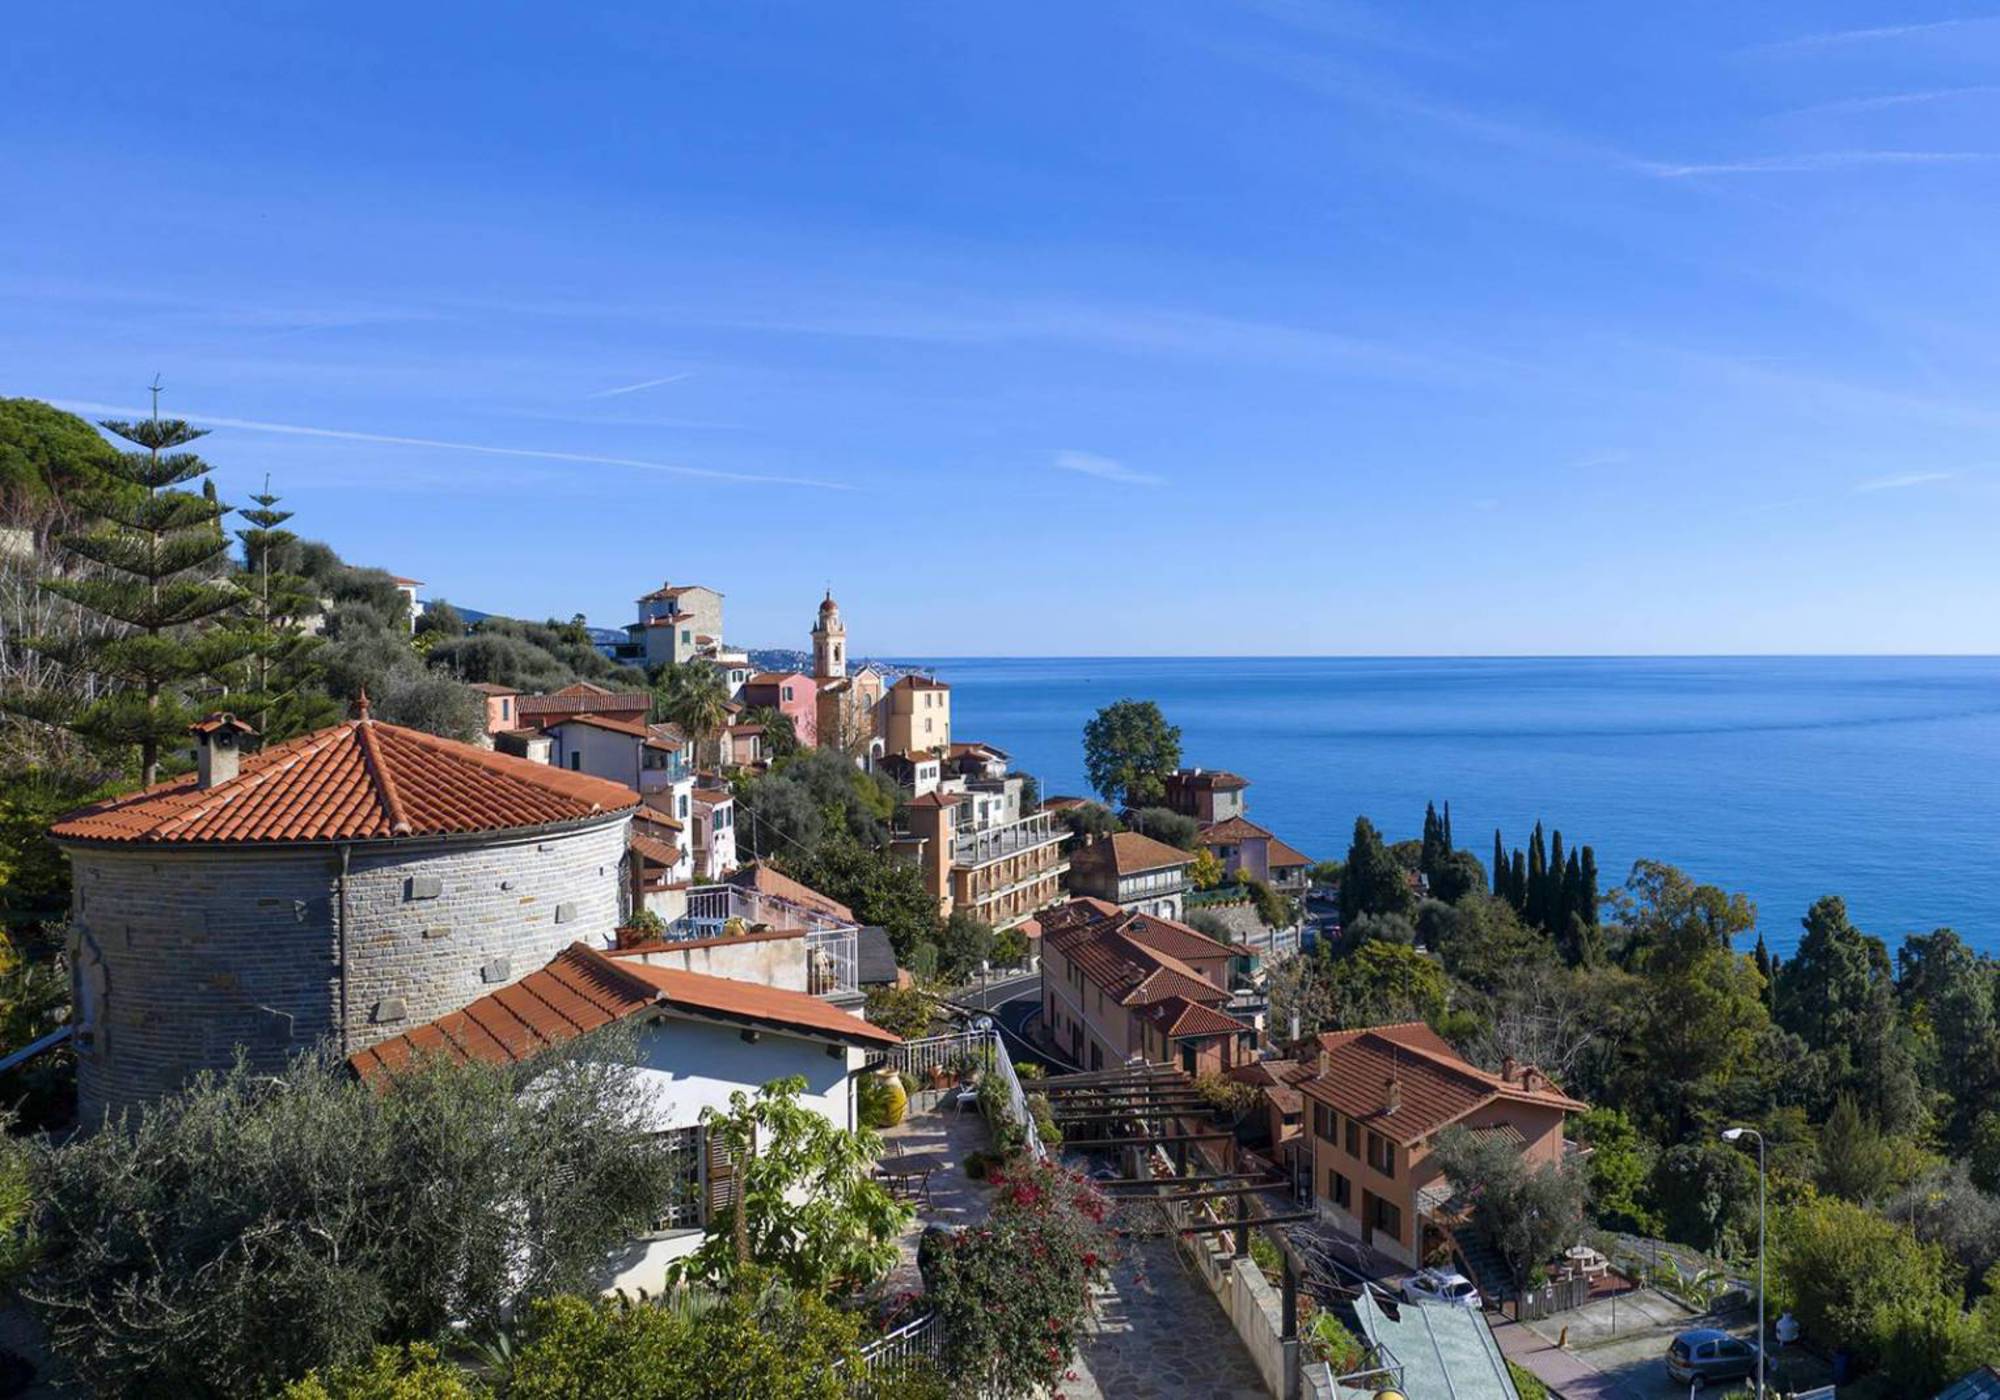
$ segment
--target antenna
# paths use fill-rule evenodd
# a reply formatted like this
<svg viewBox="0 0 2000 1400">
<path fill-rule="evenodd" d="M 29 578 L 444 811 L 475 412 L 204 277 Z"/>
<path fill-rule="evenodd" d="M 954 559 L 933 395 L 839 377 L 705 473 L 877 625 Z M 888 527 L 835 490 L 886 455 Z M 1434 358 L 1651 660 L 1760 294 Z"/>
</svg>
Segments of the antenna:
<svg viewBox="0 0 2000 1400">
<path fill-rule="evenodd" d="M 157 372 L 149 389 L 152 401 L 152 418 L 156 423 L 159 417 L 158 410 L 158 399 L 164 387 L 161 381 L 160 376 Z"/>
</svg>

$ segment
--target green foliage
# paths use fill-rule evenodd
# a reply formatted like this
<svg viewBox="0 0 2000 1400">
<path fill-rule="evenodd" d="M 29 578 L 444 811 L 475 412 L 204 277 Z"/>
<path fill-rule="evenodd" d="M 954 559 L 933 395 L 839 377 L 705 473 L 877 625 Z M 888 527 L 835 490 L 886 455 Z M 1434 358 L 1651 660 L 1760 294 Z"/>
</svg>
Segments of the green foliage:
<svg viewBox="0 0 2000 1400">
<path fill-rule="evenodd" d="M 486 711 L 483 697 L 466 685 L 440 672 L 398 668 L 389 674 L 378 696 L 371 692 L 372 712 L 381 720 L 467 743 L 485 731 Z"/>
<path fill-rule="evenodd" d="M 527 1339 L 509 1371 L 508 1400 L 740 1400 L 847 1400 L 846 1377 L 858 1370 L 860 1332 L 856 1316 L 837 1309 L 810 1290 L 796 1290 L 754 1270 L 746 1273 L 717 1306 L 691 1314 L 658 1307 L 561 1297 L 538 1304 L 528 1322 Z"/>
<path fill-rule="evenodd" d="M 903 1121 L 908 1109 L 908 1093 L 899 1079 L 878 1074 L 864 1074 L 856 1079 L 858 1118 L 863 1127 L 877 1131 L 893 1127 Z"/>
<path fill-rule="evenodd" d="M 838 831 L 803 855 L 786 855 L 777 862 L 786 873 L 851 909 L 862 924 L 884 928 L 901 964 L 928 980 L 928 975 L 921 973 L 915 953 L 921 943 L 932 947 L 931 959 L 942 960 L 936 900 L 926 891 L 921 870 L 861 844 L 848 833 Z M 749 786 L 754 791 L 770 779 L 763 779 Z"/>
<path fill-rule="evenodd" d="M 1578 1239 L 1584 1225 L 1587 1190 L 1582 1174 L 1570 1163 L 1546 1164 L 1530 1169 L 1518 1148 L 1493 1135 L 1477 1135 L 1456 1124 L 1438 1133 L 1431 1155 L 1452 1186 L 1455 1197 L 1471 1201 L 1473 1226 L 1507 1263 L 1518 1283 L 1524 1283 L 1563 1247 Z"/>
<path fill-rule="evenodd" d="M 801 746 L 792 717 L 773 707 L 767 706 L 747 707 L 736 719 L 736 724 L 762 726 L 762 751 L 767 761 L 774 762 L 788 759 L 799 752 Z"/>
<path fill-rule="evenodd" d="M 1345 1026 L 1364 1026 L 1411 1020 L 1435 1020 L 1445 1012 L 1449 987 L 1444 971 L 1435 960 L 1407 945 L 1371 940 L 1331 964 L 1328 975 L 1329 990 L 1340 1021 Z"/>
<path fill-rule="evenodd" d="M 253 505 L 239 513 L 249 527 L 235 532 L 245 551 L 239 581 L 244 599 L 231 625 L 242 633 L 248 650 L 242 663 L 245 716 L 256 728 L 265 746 L 336 723 L 343 710 L 324 691 L 324 670 L 318 658 L 326 639 L 307 632 L 301 623 L 320 610 L 319 598 L 310 581 L 283 568 L 281 556 L 288 554 L 298 537 L 281 528 L 293 513 L 277 509 L 280 498 L 270 493 L 267 483 L 265 491 L 252 497 Z"/>
<path fill-rule="evenodd" d="M 242 637 L 211 622 L 238 605 L 239 590 L 221 578 L 228 547 L 218 522 L 227 509 L 208 496 L 179 488 L 206 475 L 209 466 L 185 448 L 205 434 L 182 421 L 155 418 L 136 422 L 108 421 L 101 426 L 134 446 L 105 463 L 106 485 L 74 492 L 70 502 L 95 520 L 90 530 L 63 534 L 61 548 L 84 567 L 44 574 L 40 587 L 98 622 L 27 640 L 27 645 L 52 664 L 96 678 L 101 688 L 89 699 L 39 714 L 102 748 L 136 750 L 142 783 L 157 781 L 162 755 L 183 741 L 188 728 L 207 709 L 234 708 L 219 682 L 246 652 Z"/>
<path fill-rule="evenodd" d="M 995 933 L 991 956 L 994 966 L 1004 968 L 1017 968 L 1024 965 L 1031 950 L 1027 935 L 1018 926 Z"/>
<path fill-rule="evenodd" d="M 828 749 L 805 749 L 771 771 L 742 785 L 739 795 L 739 839 L 747 833 L 753 854 L 795 861 L 844 836 L 871 852 L 887 847 L 888 821 L 894 810 L 895 790 L 886 778 L 861 772 L 844 754 Z"/>
<path fill-rule="evenodd" d="M 85 420 L 34 399 L 0 398 L 0 514 L 11 521 L 24 521 L 59 512 L 65 501 L 112 485 L 118 466 L 118 452 Z"/>
<path fill-rule="evenodd" d="M 1572 1118 L 1568 1126 L 1570 1137 L 1592 1149 L 1585 1166 L 1592 1205 L 1598 1221 L 1605 1228 L 1650 1236 L 1658 1234 L 1665 1225 L 1650 1203 L 1649 1188 L 1655 1153 L 1622 1110 L 1599 1106 Z"/>
<path fill-rule="evenodd" d="M 911 1216 L 910 1208 L 894 1201 L 870 1173 L 882 1145 L 874 1131 L 846 1131 L 797 1101 L 808 1085 L 801 1076 L 766 1083 L 752 1096 L 733 1091 L 727 1114 L 705 1109 L 703 1119 L 713 1140 L 738 1164 L 738 1200 L 716 1214 L 699 1249 L 672 1267 L 674 1278 L 728 1286 L 746 1269 L 766 1270 L 795 1289 L 818 1293 L 861 1286 L 884 1273 L 896 1261 L 896 1235 Z"/>
<path fill-rule="evenodd" d="M 1125 820 L 1128 828 L 1169 845 L 1188 851 L 1198 850 L 1199 823 L 1192 817 L 1163 806 L 1146 806 L 1127 812 Z"/>
<path fill-rule="evenodd" d="M 1298 911 L 1293 900 L 1276 892 L 1268 883 L 1246 875 L 1241 881 L 1249 891 L 1253 905 L 1261 922 L 1269 929 L 1289 928 L 1298 922 Z"/>
<path fill-rule="evenodd" d="M 647 689 L 644 673 L 606 659 L 596 648 L 588 632 L 579 620 L 537 622 L 489 615 L 476 625 L 471 635 L 439 642 L 430 653 L 430 663 L 468 680 L 510 685 L 531 691 L 553 690 L 577 681 L 588 681 L 626 692 Z"/>
<path fill-rule="evenodd" d="M 991 926 L 963 910 L 954 912 L 945 922 L 938 938 L 940 976 L 948 983 L 962 983 L 978 978 L 981 963 L 990 961 L 993 955 L 995 936 Z"/>
<path fill-rule="evenodd" d="M 1900 1008 L 1885 945 L 1854 927 L 1840 898 L 1828 897 L 1816 901 L 1803 922 L 1804 932 L 1797 951 L 1784 967 L 1775 992 L 1776 1021 L 1803 1041 L 1813 1059 L 1794 1071 L 1815 1089 L 1808 1108 L 1821 1115 L 1839 1095 L 1853 1095 L 1886 1133 L 1901 1133 L 1920 1126 L 1924 1110 L 1914 1057 L 1899 1021 Z"/>
<path fill-rule="evenodd" d="M 1209 1111 L 1225 1122 L 1234 1122 L 1254 1108 L 1260 1099 L 1254 1086 L 1231 1079 L 1219 1073 L 1210 1072 L 1199 1075 L 1192 1086 Z"/>
<path fill-rule="evenodd" d="M 1844 1348 L 1866 1363 L 1883 1361 L 1915 1334 L 1936 1334 L 1936 1317 L 1946 1308 L 1958 1312 L 1958 1282 L 1941 1246 L 1922 1244 L 1908 1228 L 1848 1202 L 1819 1198 L 1780 1211 L 1772 1232 L 1772 1303 L 1797 1317 L 1807 1341 L 1822 1348 Z M 1924 1394 L 1928 1389 L 1902 1392 Z"/>
<path fill-rule="evenodd" d="M 1550 1393 L 1546 1386 L 1539 1378 L 1518 1363 L 1510 1359 L 1507 1363 L 1508 1371 L 1518 1393 L 1520 1400 L 1549 1400 Z"/>
<path fill-rule="evenodd" d="M 461 1368 L 444 1359 L 435 1346 L 417 1341 L 402 1347 L 377 1346 L 367 1360 L 314 1371 L 301 1380 L 283 1387 L 277 1400 L 487 1400 L 493 1393 Z"/>
<path fill-rule="evenodd" d="M 879 986 L 871 989 L 867 995 L 865 1008 L 867 1020 L 905 1039 L 919 1038 L 927 1034 L 936 1009 L 936 997 L 918 986 L 905 987 Z"/>
<path fill-rule="evenodd" d="M 1081 1342 L 1093 1305 L 1093 1289 L 1107 1277 L 1111 1241 L 1103 1225 L 1110 1204 L 1084 1177 L 1061 1167 L 1018 1159 L 992 1178 L 998 1187 L 989 1220 L 959 1231 L 928 1236 L 919 1255 L 927 1299 L 939 1312 L 945 1339 L 944 1368 L 960 1393 L 1016 1398 L 1058 1391 Z"/>
<path fill-rule="evenodd" d="M 1881 1199 L 1895 1182 L 1897 1155 L 1893 1145 L 1851 1095 L 1842 1094 L 1821 1132 L 1819 1185 L 1823 1189 L 1851 1201 L 1867 1202 Z"/>
<path fill-rule="evenodd" d="M 1652 1176 L 1652 1196 L 1669 1238 L 1685 1242 L 1711 1253 L 1728 1253 L 1755 1233 L 1757 1184 L 1754 1160 L 1710 1138 L 1673 1144 L 1658 1155 Z"/>
<path fill-rule="evenodd" d="M 1189 878 L 1195 890 L 1211 890 L 1220 885 L 1226 876 L 1225 864 L 1212 848 L 1204 846 L 1197 851 L 1189 869 Z"/>
<path fill-rule="evenodd" d="M 628 1059 L 614 1038 L 516 1070 L 427 1059 L 380 1085 L 360 1084 L 338 1066 L 302 1059 L 283 1074 L 206 1076 L 123 1127 L 34 1146 L 32 1175 L 41 1248 L 23 1289 L 60 1357 L 99 1395 L 259 1396 L 311 1370 L 365 1362 L 377 1342 L 429 1339 L 455 1319 L 483 1325 L 520 1300 L 586 1286 L 611 1249 L 650 1226 L 671 1189 L 671 1164 L 634 1087 Z"/>
<path fill-rule="evenodd" d="M 1118 802 L 1131 809 L 1158 801 L 1165 793 L 1164 779 L 1180 766 L 1180 728 L 1167 723 L 1157 703 L 1127 698 L 1104 707 L 1086 724 L 1083 737 L 1085 768 L 1091 787 L 1109 802 Z"/>
<path fill-rule="evenodd" d="M 1085 802 L 1062 809 L 1056 815 L 1075 837 L 1086 839 L 1117 833 L 1125 829 L 1123 824 L 1111 809 L 1096 803 Z"/>
<path fill-rule="evenodd" d="M 720 670 L 706 661 L 695 660 L 667 667 L 654 681 L 654 717 L 677 725 L 693 742 L 697 764 L 717 765 L 717 738 L 730 721 L 728 685 Z"/>
<path fill-rule="evenodd" d="M 1451 852 L 1442 857 L 1434 871 L 1430 872 L 1430 892 L 1433 897 L 1449 904 L 1455 904 L 1472 894 L 1485 891 L 1487 883 L 1487 874 L 1479 859 L 1470 852 L 1461 850 Z"/>
<path fill-rule="evenodd" d="M 1364 914 L 1407 914 L 1414 908 L 1415 900 L 1404 868 L 1389 854 L 1372 822 L 1357 817 L 1340 887 L 1340 911 L 1343 925 L 1351 924 Z"/>
</svg>

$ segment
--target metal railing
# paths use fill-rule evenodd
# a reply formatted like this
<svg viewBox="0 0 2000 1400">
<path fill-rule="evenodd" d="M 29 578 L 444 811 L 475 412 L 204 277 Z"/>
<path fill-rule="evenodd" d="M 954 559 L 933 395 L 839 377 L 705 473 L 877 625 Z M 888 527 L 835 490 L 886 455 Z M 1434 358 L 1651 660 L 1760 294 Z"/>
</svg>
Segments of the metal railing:
<svg viewBox="0 0 2000 1400">
<path fill-rule="evenodd" d="M 848 1380 L 849 1392 L 857 1395 L 866 1394 L 872 1381 L 898 1376 L 916 1368 L 934 1364 L 942 1349 L 943 1330 L 939 1314 L 932 1312 L 906 1323 L 861 1348 L 859 1373 Z"/>
<path fill-rule="evenodd" d="M 661 936 L 663 941 L 674 942 L 723 937 L 731 920 L 738 920 L 746 929 L 760 926 L 803 930 L 807 961 L 807 988 L 813 995 L 832 996 L 858 993 L 858 926 L 801 903 L 752 889 L 725 884 L 696 887 L 688 892 L 686 912 L 668 924 Z"/>
<path fill-rule="evenodd" d="M 1027 1150 L 1038 1160 L 1047 1160 L 1047 1151 L 1041 1141 L 1014 1067 L 997 1028 L 991 1030 L 962 1032 L 907 1041 L 888 1051 L 888 1063 L 922 1080 L 939 1067 L 952 1071 L 968 1062 L 976 1068 L 999 1076 L 1007 1095 L 1008 1110 L 1023 1130 Z"/>
<path fill-rule="evenodd" d="M 1068 835 L 1067 830 L 1055 831 L 1051 814 L 1037 813 L 1003 826 L 962 833 L 954 840 L 952 851 L 954 864 L 964 867 L 976 867 L 1028 851 L 1058 843 Z"/>
</svg>

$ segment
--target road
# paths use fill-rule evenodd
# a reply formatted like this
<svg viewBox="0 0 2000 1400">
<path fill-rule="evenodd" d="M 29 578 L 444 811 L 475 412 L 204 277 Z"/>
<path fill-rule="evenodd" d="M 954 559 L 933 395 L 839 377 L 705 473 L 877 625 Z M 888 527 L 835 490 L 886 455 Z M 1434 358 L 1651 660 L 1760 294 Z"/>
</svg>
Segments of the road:
<svg viewBox="0 0 2000 1400">
<path fill-rule="evenodd" d="M 949 998 L 953 1004 L 970 1010 L 989 1012 L 1001 1026 L 1012 1059 L 1017 1063 L 1033 1063 L 1052 1075 L 1073 1071 L 1077 1066 L 1054 1059 L 1042 1049 L 1033 1025 L 1040 1017 L 1040 972 L 1011 975 L 1002 980 L 991 981 L 983 990 L 976 985 Z"/>
</svg>

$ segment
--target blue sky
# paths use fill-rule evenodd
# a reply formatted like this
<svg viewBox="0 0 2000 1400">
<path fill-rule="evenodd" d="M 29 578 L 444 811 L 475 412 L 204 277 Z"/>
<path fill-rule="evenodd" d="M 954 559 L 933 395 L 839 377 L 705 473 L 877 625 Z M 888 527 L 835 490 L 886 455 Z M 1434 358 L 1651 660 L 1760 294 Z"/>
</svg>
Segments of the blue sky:
<svg viewBox="0 0 2000 1400">
<path fill-rule="evenodd" d="M 637 594 L 667 578 L 722 587 L 736 641 L 801 645 L 821 586 L 837 590 L 859 654 L 1980 651 L 2000 650 L 2000 267 L 2000 15 L 1956 7 L 1225 4 L 433 4 L 42 5 L 13 16 L 0 58 L 0 391 L 79 405 L 135 405 L 157 371 L 170 409 L 218 426 L 206 447 L 228 500 L 271 476 L 303 531 L 483 609 L 623 623 Z"/>
</svg>

